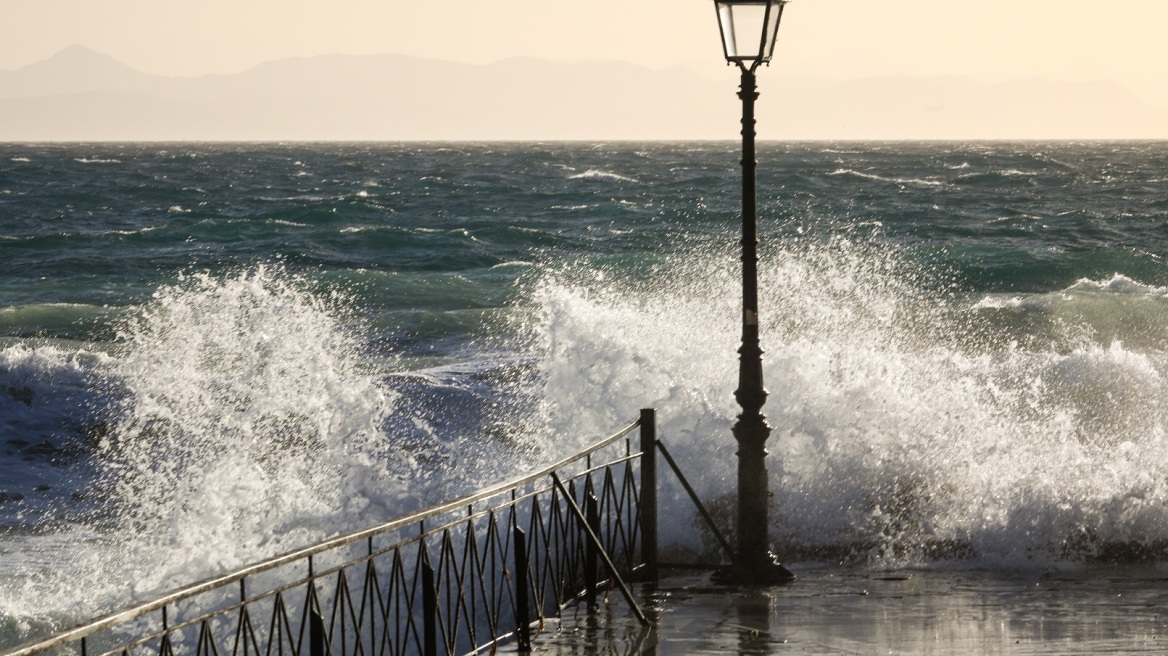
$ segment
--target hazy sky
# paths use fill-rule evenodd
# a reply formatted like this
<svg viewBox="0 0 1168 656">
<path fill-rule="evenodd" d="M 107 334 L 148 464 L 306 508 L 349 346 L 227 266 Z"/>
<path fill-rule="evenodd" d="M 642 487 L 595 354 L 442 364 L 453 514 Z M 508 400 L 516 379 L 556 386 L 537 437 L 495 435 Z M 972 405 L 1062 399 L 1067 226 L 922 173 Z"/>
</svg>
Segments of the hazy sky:
<svg viewBox="0 0 1168 656">
<path fill-rule="evenodd" d="M 0 69 L 14 69 L 45 58 L 68 45 L 83 44 L 149 73 L 183 76 L 238 72 L 266 60 L 298 55 L 400 53 L 480 64 L 520 54 L 556 60 L 623 60 L 658 68 L 681 64 L 708 69 L 721 62 L 713 2 L 703 0 L 280 0 L 0 0 Z M 780 35 L 778 70 L 767 74 L 847 78 L 888 74 L 931 75 L 968 75 L 989 81 L 1040 76 L 1071 80 L 1116 80 L 1156 103 L 1168 107 L 1168 0 L 796 0 L 789 6 Z"/>
</svg>

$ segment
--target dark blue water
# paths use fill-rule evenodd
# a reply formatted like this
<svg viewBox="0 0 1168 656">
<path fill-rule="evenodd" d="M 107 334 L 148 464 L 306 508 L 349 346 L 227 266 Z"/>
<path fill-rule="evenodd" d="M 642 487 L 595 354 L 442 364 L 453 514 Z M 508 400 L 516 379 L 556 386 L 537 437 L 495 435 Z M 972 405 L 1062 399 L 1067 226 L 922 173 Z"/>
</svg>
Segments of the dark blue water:
<svg viewBox="0 0 1168 656">
<path fill-rule="evenodd" d="M 6 643 L 181 582 L 404 512 L 429 501 L 505 478 L 605 435 L 648 407 L 659 408 L 662 435 L 715 509 L 731 505 L 738 307 L 739 168 L 736 143 L 556 144 L 0 144 L 0 623 Z M 772 537 L 787 561 L 838 559 L 880 567 L 1068 567 L 1108 559 L 1168 559 L 1168 479 L 1158 470 L 1168 451 L 1168 145 L 1161 143 L 965 144 L 763 144 L 759 150 L 762 313 L 771 437 Z M 683 520 L 664 538 L 693 550 L 707 547 Z M 682 517 L 691 513 L 678 491 L 667 487 L 664 503 Z"/>
</svg>

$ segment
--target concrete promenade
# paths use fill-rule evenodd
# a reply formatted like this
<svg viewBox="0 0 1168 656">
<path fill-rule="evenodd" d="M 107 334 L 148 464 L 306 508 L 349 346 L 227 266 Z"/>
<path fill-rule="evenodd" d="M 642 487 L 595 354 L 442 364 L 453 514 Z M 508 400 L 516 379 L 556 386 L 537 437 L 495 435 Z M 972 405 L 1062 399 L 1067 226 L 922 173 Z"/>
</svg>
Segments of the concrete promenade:
<svg viewBox="0 0 1168 656">
<path fill-rule="evenodd" d="M 535 640 L 535 653 L 554 655 L 637 654 L 681 655 L 740 654 L 1168 654 L 1168 569 L 1142 567 L 1090 568 L 1070 572 L 934 571 L 879 572 L 833 568 L 797 571 L 800 581 L 785 587 L 746 589 L 714 585 L 705 575 L 664 579 L 656 590 L 640 585 L 635 592 L 654 624 L 646 630 L 637 623 L 616 590 L 595 612 L 569 608 L 557 632 L 553 627 Z"/>
</svg>

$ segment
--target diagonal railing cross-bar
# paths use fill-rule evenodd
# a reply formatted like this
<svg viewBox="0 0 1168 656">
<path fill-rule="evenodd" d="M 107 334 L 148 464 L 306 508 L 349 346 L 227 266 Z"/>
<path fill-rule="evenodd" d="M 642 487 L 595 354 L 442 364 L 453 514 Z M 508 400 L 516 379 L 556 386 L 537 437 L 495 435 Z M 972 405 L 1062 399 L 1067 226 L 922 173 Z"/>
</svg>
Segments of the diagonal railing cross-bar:
<svg viewBox="0 0 1168 656">
<path fill-rule="evenodd" d="M 598 555 L 604 563 L 634 614 L 642 625 L 648 625 L 648 620 L 633 597 L 630 590 L 625 582 L 620 576 L 619 571 L 604 548 L 600 538 L 594 531 L 584 513 L 566 491 L 558 476 L 553 471 L 551 475 L 555 484 L 565 496 L 569 506 L 578 519 L 580 529 L 586 536 L 591 544 L 597 549 Z"/>
</svg>

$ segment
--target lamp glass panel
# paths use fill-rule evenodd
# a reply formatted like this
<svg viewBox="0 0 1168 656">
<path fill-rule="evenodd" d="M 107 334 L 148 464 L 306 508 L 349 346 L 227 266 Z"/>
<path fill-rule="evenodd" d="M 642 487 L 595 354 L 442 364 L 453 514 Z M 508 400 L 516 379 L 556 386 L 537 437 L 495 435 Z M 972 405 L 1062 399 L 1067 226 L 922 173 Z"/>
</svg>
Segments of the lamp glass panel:
<svg viewBox="0 0 1168 656">
<path fill-rule="evenodd" d="M 736 35 L 734 29 L 734 22 L 732 16 L 732 9 L 730 5 L 725 3 L 719 2 L 717 6 L 719 23 L 722 35 L 725 55 L 728 59 L 737 57 Z"/>
<path fill-rule="evenodd" d="M 766 37 L 762 44 L 763 50 L 761 59 L 767 63 L 771 60 L 777 39 L 777 31 L 780 23 L 780 19 L 785 3 L 777 2 L 771 5 L 771 9 L 768 18 L 768 24 L 765 28 L 766 32 Z"/>
<path fill-rule="evenodd" d="M 766 13 L 766 4 L 757 3 L 749 4 L 719 4 L 720 18 L 722 22 L 727 58 L 739 58 L 754 59 L 759 58 Z"/>
</svg>

